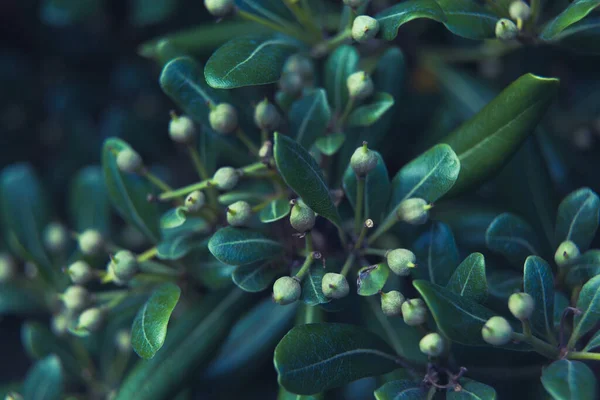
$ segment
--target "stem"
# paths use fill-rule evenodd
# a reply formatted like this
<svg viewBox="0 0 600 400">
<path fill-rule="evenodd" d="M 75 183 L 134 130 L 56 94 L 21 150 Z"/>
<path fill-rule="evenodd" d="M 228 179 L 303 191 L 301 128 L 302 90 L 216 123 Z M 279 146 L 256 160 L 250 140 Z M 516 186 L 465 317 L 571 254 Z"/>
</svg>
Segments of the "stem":
<svg viewBox="0 0 600 400">
<path fill-rule="evenodd" d="M 161 200 L 166 200 L 174 198 L 181 196 L 186 195 L 196 190 L 202 190 L 208 188 L 211 184 L 211 180 L 205 180 L 200 182 L 180 188 L 175 190 L 171 190 L 160 194 L 158 198 Z"/>
<path fill-rule="evenodd" d="M 512 336 L 513 340 L 527 343 L 531 345 L 535 351 L 544 356 L 551 359 L 556 359 L 559 355 L 559 350 L 551 345 L 540 339 L 534 336 L 526 336 L 526 335 L 513 332 Z"/>
<path fill-rule="evenodd" d="M 351 30 L 349 27 L 348 29 L 341 31 L 337 34 L 331 38 L 324 41 L 316 45 L 314 49 L 314 53 L 318 55 L 324 55 L 329 53 L 339 46 L 347 41 L 351 38 Z"/>
<path fill-rule="evenodd" d="M 362 217 L 362 212 L 364 199 L 365 179 L 364 177 L 357 177 L 357 188 L 356 197 L 355 218 L 355 222 L 354 226 L 355 234 L 359 234 L 361 227 L 361 223 L 363 222 Z M 366 228 L 363 223 L 363 230 Z"/>
<path fill-rule="evenodd" d="M 244 144 L 249 150 L 253 155 L 257 156 L 259 152 L 258 148 L 250 139 L 240 127 L 236 131 L 236 135 L 239 140 L 244 143 Z"/>
<path fill-rule="evenodd" d="M 150 182 L 154 185 L 160 189 L 164 191 L 171 191 L 172 189 L 171 187 L 162 180 L 150 172 L 146 169 L 142 172 L 142 176 L 144 176 Z"/>
<path fill-rule="evenodd" d="M 200 157 L 200 156 L 196 148 L 192 145 L 188 145 L 187 148 L 191 159 L 199 176 L 203 180 L 209 180 L 210 177 L 206 168 Z M 212 207 L 217 207 L 218 203 L 217 196 L 217 191 L 213 188 L 209 188 L 207 191 L 208 202 Z"/>
<path fill-rule="evenodd" d="M 341 116 L 338 121 L 338 126 L 343 126 L 346 120 L 350 114 L 354 106 L 355 101 L 355 97 L 350 97 Z"/>
<path fill-rule="evenodd" d="M 295 276 L 297 279 L 301 281 L 306 274 L 308 272 L 313 261 L 313 254 L 312 252 L 307 255 L 307 256 L 302 267 L 301 268 Z"/>
<path fill-rule="evenodd" d="M 347 244 L 346 234 L 345 233 L 343 229 L 339 226 L 337 226 L 338 230 L 338 235 L 343 247 L 346 248 Z"/>
<path fill-rule="evenodd" d="M 346 277 L 351 268 L 352 267 L 356 257 L 354 253 L 350 253 L 347 258 L 344 264 L 340 273 L 342 276 Z"/>
<path fill-rule="evenodd" d="M 268 28 L 282 33 L 295 38 L 303 42 L 306 42 L 306 37 L 302 36 L 304 35 L 296 29 L 290 26 L 283 26 L 279 25 L 261 17 L 255 15 L 242 10 L 238 10 L 237 15 L 246 20 L 258 23 Z"/>
<path fill-rule="evenodd" d="M 147 261 L 151 259 L 156 256 L 157 252 L 157 247 L 153 247 L 145 251 L 137 256 L 137 262 L 141 263 L 142 262 Z"/>
<path fill-rule="evenodd" d="M 307 255 L 310 254 L 312 254 L 313 250 L 313 243 L 312 236 L 311 232 L 307 232 L 305 235 L 305 251 Z"/>
<path fill-rule="evenodd" d="M 361 254 L 366 255 L 374 255 L 384 257 L 386 256 L 389 250 L 384 249 L 366 248 L 361 253 Z"/>
<path fill-rule="evenodd" d="M 355 244 L 354 249 L 355 251 L 361 248 L 367 233 L 368 229 L 372 228 L 373 226 L 373 221 L 369 219 L 367 219 L 364 223 L 358 239 Z"/>
<path fill-rule="evenodd" d="M 244 175 L 249 175 L 255 172 L 261 172 L 266 169 L 267 169 L 267 166 L 262 162 L 258 162 L 249 165 L 240 169 Z"/>
<path fill-rule="evenodd" d="M 530 322 L 528 319 L 522 321 L 523 333 L 525 336 L 530 337 L 532 336 L 532 334 Z"/>
<path fill-rule="evenodd" d="M 584 360 L 593 360 L 600 361 L 600 353 L 586 352 L 571 352 L 567 353 L 567 359 Z"/>
</svg>

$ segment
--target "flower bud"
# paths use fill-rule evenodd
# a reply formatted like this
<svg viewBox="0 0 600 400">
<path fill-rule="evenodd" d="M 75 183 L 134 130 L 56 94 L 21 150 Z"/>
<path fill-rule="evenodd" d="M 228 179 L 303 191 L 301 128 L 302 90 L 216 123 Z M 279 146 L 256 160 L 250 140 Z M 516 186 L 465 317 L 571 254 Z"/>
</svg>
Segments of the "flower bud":
<svg viewBox="0 0 600 400">
<path fill-rule="evenodd" d="M 204 4 L 209 13 L 214 16 L 220 18 L 224 17 L 232 13 L 234 9 L 235 5 L 234 0 L 204 0 Z"/>
<path fill-rule="evenodd" d="M 51 329 L 54 334 L 58 336 L 62 336 L 68 332 L 68 328 L 69 320 L 65 314 L 61 313 L 53 316 L 51 320 Z"/>
<path fill-rule="evenodd" d="M 60 253 L 65 250 L 68 245 L 69 239 L 69 235 L 66 228 L 62 224 L 54 222 L 55 223 L 51 223 L 45 228 L 43 236 L 44 242 L 45 247 L 52 253 Z"/>
<path fill-rule="evenodd" d="M 355 9 L 359 7 L 360 7 L 368 2 L 368 0 L 343 0 L 343 3 L 348 6 Z"/>
<path fill-rule="evenodd" d="M 131 331 L 128 329 L 121 329 L 116 333 L 115 338 L 115 344 L 118 350 L 122 352 L 129 352 L 131 349 Z"/>
<path fill-rule="evenodd" d="M 402 303 L 402 313 L 404 321 L 407 325 L 412 326 L 416 326 L 425 323 L 427 315 L 427 309 L 422 299 L 409 299 Z"/>
<path fill-rule="evenodd" d="M 367 142 L 363 142 L 363 145 L 357 148 L 351 157 L 350 165 L 353 170 L 358 177 L 364 177 L 377 166 L 378 159 L 374 151 L 369 150 L 367 146 Z"/>
<path fill-rule="evenodd" d="M 188 211 L 192 212 L 196 212 L 200 210 L 205 204 L 205 195 L 202 191 L 196 190 L 187 196 L 185 201 L 185 205 Z"/>
<path fill-rule="evenodd" d="M 213 182 L 218 189 L 223 190 L 230 190 L 234 188 L 237 184 L 239 180 L 240 175 L 238 171 L 231 167 L 223 167 L 218 169 L 215 173 L 213 177 Z"/>
<path fill-rule="evenodd" d="M 254 114 L 254 120 L 258 128 L 265 131 L 271 131 L 276 130 L 278 126 L 280 121 L 280 116 L 278 111 L 276 107 L 266 99 L 265 99 L 256 106 Z"/>
<path fill-rule="evenodd" d="M 293 303 L 299 299 L 301 294 L 301 288 L 300 283 L 298 279 L 294 277 L 285 276 L 276 280 L 273 286 L 273 292 L 272 296 L 274 301 L 279 304 L 284 305 Z"/>
<path fill-rule="evenodd" d="M 12 392 L 7 393 L 4 400 L 24 400 L 23 396 L 22 395 L 14 391 Z"/>
<path fill-rule="evenodd" d="M 116 163 L 119 170 L 126 173 L 136 173 L 142 168 L 143 164 L 141 156 L 134 150 L 130 148 L 126 148 L 119 151 L 116 158 Z"/>
<path fill-rule="evenodd" d="M 350 97 L 360 100 L 368 97 L 372 94 L 374 90 L 374 86 L 372 81 L 370 77 L 366 72 L 362 71 L 358 71 L 348 76 L 347 81 L 347 86 L 349 93 Z"/>
<path fill-rule="evenodd" d="M 443 338 L 437 333 L 429 333 L 423 337 L 420 341 L 419 346 L 421 352 L 431 357 L 437 357 L 443 354 L 445 347 Z"/>
<path fill-rule="evenodd" d="M 283 70 L 283 74 L 298 74 L 301 78 L 304 84 L 312 84 L 314 77 L 314 66 L 312 61 L 308 58 L 299 54 L 294 54 L 287 59 L 284 65 Z"/>
<path fill-rule="evenodd" d="M 362 15 L 355 18 L 353 22 L 352 31 L 352 38 L 360 43 L 366 41 L 375 37 L 379 31 L 379 22 L 375 19 L 366 15 Z"/>
<path fill-rule="evenodd" d="M 400 248 L 389 251 L 386 256 L 388 266 L 396 275 L 403 276 L 408 276 L 410 273 L 410 268 L 415 268 L 416 257 L 413 252 L 407 249 Z"/>
<path fill-rule="evenodd" d="M 525 293 L 513 293 L 509 298 L 508 305 L 509 309 L 514 316 L 521 321 L 529 319 L 532 314 L 534 310 L 535 304 L 533 298 L 529 294 Z"/>
<path fill-rule="evenodd" d="M 169 124 L 169 135 L 172 140 L 178 143 L 184 144 L 188 144 L 193 142 L 195 138 L 196 132 L 195 126 L 192 120 L 187 116 L 179 116 L 172 114 L 171 120 Z"/>
<path fill-rule="evenodd" d="M 104 311 L 99 308 L 89 308 L 82 312 L 79 317 L 78 321 L 77 328 L 80 329 L 86 330 L 91 332 L 96 331 L 101 327 L 104 321 Z"/>
<path fill-rule="evenodd" d="M 279 83 L 279 87 L 282 92 L 292 97 L 298 97 L 301 95 L 304 85 L 303 79 L 300 74 L 296 73 L 286 73 L 281 76 Z"/>
<path fill-rule="evenodd" d="M 426 223 L 428 219 L 429 211 L 431 207 L 425 200 L 418 198 L 412 198 L 402 201 L 399 205 L 397 211 L 397 215 L 400 220 L 412 225 L 420 225 Z"/>
<path fill-rule="evenodd" d="M 508 19 L 502 18 L 496 24 L 495 30 L 495 34 L 498 39 L 505 40 L 510 40 L 515 39 L 518 35 L 519 30 L 518 29 L 514 22 Z"/>
<path fill-rule="evenodd" d="M 69 276 L 72 282 L 77 285 L 84 285 L 94 278 L 94 273 L 92 269 L 89 264 L 82 260 L 78 260 L 70 265 L 67 270 Z"/>
<path fill-rule="evenodd" d="M 393 290 L 387 293 L 381 292 L 381 305 L 382 311 L 387 317 L 397 316 L 402 313 L 402 305 L 405 301 L 405 298 L 400 291 Z"/>
<path fill-rule="evenodd" d="M 89 292 L 83 287 L 78 285 L 73 285 L 68 287 L 62 295 L 61 298 L 66 308 L 69 310 L 75 311 L 83 309 L 89 302 L 90 298 Z"/>
<path fill-rule="evenodd" d="M 342 298 L 348 295 L 349 291 L 349 285 L 344 275 L 336 273 L 326 273 L 322 279 L 322 283 L 321 288 L 324 295 L 329 298 L 338 299 Z"/>
<path fill-rule="evenodd" d="M 107 272 L 113 276 L 116 283 L 121 284 L 127 283 L 139 270 L 139 265 L 136 257 L 130 250 L 120 250 L 112 257 L 107 267 Z"/>
<path fill-rule="evenodd" d="M 209 122 L 212 129 L 218 133 L 226 134 L 230 134 L 238 128 L 238 117 L 236 109 L 231 105 L 227 103 L 220 103 L 211 110 L 209 114 Z"/>
<path fill-rule="evenodd" d="M 7 253 L 0 253 L 0 283 L 4 282 L 8 282 L 10 280 L 15 276 L 17 267 L 15 262 L 12 256 Z"/>
<path fill-rule="evenodd" d="M 237 201 L 229 206 L 227 209 L 227 222 L 232 226 L 238 227 L 245 226 L 249 223 L 252 217 L 252 209 L 249 203 L 245 201 Z"/>
<path fill-rule="evenodd" d="M 510 342 L 513 330 L 511 326 L 508 321 L 504 318 L 499 316 L 494 316 L 488 320 L 485 324 L 482 329 L 482 336 L 485 341 L 490 344 L 498 346 L 504 345 Z"/>
<path fill-rule="evenodd" d="M 567 240 L 561 243 L 557 249 L 554 257 L 556 263 L 559 267 L 563 267 L 569 264 L 569 262 L 576 258 L 580 256 L 580 251 L 575 243 Z"/>
<path fill-rule="evenodd" d="M 514 20 L 520 20 L 524 21 L 529 19 L 531 15 L 531 10 L 529 6 L 523 1 L 518 0 L 511 3 L 509 7 L 509 13 L 510 17 Z"/>
<path fill-rule="evenodd" d="M 293 203 L 294 203 L 290 213 L 290 223 L 294 229 L 301 233 L 309 231 L 313 228 L 315 224 L 316 216 L 315 212 L 309 207 L 300 199 L 296 199 Z"/>
<path fill-rule="evenodd" d="M 103 251 L 104 247 L 104 241 L 102 235 L 98 231 L 89 229 L 85 231 L 79 235 L 78 242 L 81 252 L 85 255 L 94 255 L 98 254 Z"/>
</svg>

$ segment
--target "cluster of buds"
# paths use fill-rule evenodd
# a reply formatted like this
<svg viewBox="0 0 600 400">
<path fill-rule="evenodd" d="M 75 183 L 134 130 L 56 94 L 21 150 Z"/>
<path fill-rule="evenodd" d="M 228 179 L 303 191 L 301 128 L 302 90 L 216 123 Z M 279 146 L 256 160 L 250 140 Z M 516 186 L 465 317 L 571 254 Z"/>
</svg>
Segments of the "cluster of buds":
<svg viewBox="0 0 600 400">
<path fill-rule="evenodd" d="M 513 340 L 513 329 L 509 321 L 502 317 L 498 316 L 494 316 L 485 323 L 482 329 L 482 338 L 488 343 L 497 346 L 505 345 Z M 535 303 L 532 297 L 526 293 L 514 293 L 509 298 L 508 305 L 509 309 L 513 316 L 525 324 L 527 324 L 535 308 Z"/>
<path fill-rule="evenodd" d="M 520 0 L 518 0 L 511 3 L 509 7 L 509 14 L 511 19 L 503 18 L 496 23 L 495 32 L 497 38 L 503 40 L 512 40 L 518 37 L 519 33 L 523 28 L 524 22 L 528 20 L 531 16 L 531 10 L 528 4 Z"/>
<path fill-rule="evenodd" d="M 294 54 L 287 59 L 283 67 L 281 78 L 278 83 L 279 85 L 279 91 L 277 95 L 278 98 L 284 96 L 294 99 L 301 96 L 305 88 L 309 88 L 313 87 L 315 74 L 313 61 L 307 57 L 300 54 Z"/>
</svg>

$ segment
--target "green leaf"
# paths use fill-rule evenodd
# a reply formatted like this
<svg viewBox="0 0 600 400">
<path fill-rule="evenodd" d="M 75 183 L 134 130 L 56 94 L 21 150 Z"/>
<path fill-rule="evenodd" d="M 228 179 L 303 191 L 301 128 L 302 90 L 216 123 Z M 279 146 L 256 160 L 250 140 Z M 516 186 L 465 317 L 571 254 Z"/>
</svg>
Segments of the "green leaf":
<svg viewBox="0 0 600 400">
<path fill-rule="evenodd" d="M 295 134 L 295 140 L 306 149 L 310 149 L 317 139 L 324 135 L 328 127 L 331 116 L 331 112 L 326 95 L 325 90 L 318 88 L 293 103 L 289 112 L 290 130 L 292 134 Z"/>
<path fill-rule="evenodd" d="M 435 0 L 409 0 L 397 4 L 381 12 L 375 16 L 380 25 L 380 35 L 386 40 L 392 40 L 396 38 L 399 28 L 406 23 L 415 19 L 424 18 L 430 19 L 439 22 L 444 22 L 446 17 L 442 9 Z"/>
<path fill-rule="evenodd" d="M 210 231 L 210 226 L 206 221 L 201 218 L 195 217 L 188 217 L 181 211 L 175 209 L 169 211 L 162 216 L 160 222 L 163 240 L 157 245 L 157 258 L 165 260 L 175 260 L 183 257 L 192 251 L 195 247 L 200 246 L 206 247 L 207 244 L 204 238 L 206 234 Z M 178 215 L 180 212 L 183 216 L 183 222 Z"/>
<path fill-rule="evenodd" d="M 0 317 L 4 315 L 36 313 L 45 309 L 44 303 L 40 297 L 39 290 L 28 281 L 12 280 L 9 282 L 0 283 Z"/>
<path fill-rule="evenodd" d="M 280 198 L 275 200 L 274 200 L 261 210 L 259 214 L 260 221 L 264 223 L 271 223 L 277 221 L 286 217 L 291 211 L 291 207 L 289 201 L 285 198 Z"/>
<path fill-rule="evenodd" d="M 313 265 L 301 282 L 302 289 L 301 294 L 301 300 L 306 304 L 310 306 L 328 303 L 331 300 L 325 296 L 322 291 L 322 280 L 327 270 L 318 265 Z"/>
<path fill-rule="evenodd" d="M 414 243 L 411 247 L 415 254 L 417 267 L 411 269 L 411 274 L 414 279 L 424 279 L 439 285 L 446 285 L 450 279 L 455 268 L 460 262 L 458 251 L 453 234 L 448 225 L 438 222 L 433 222 L 427 231 L 422 234 Z"/>
<path fill-rule="evenodd" d="M 287 58 L 299 49 L 299 44 L 283 36 L 261 35 L 251 35 L 232 39 L 216 50 L 208 60 L 204 72 L 206 81 L 212 88 L 230 89 L 239 87 L 272 83 L 279 80 L 283 66 Z"/>
<path fill-rule="evenodd" d="M 533 130 L 543 116 L 558 90 L 559 80 L 552 78 L 543 78 L 530 74 L 526 74 L 519 78 L 504 90 L 473 117 L 447 136 L 442 142 L 451 146 L 458 156 L 461 167 L 461 173 L 451 192 L 456 194 L 480 183 L 497 171 L 517 150 L 525 139 Z"/>
<path fill-rule="evenodd" d="M 555 234 L 555 239 L 557 244 L 563 241 L 568 240 L 573 241 L 582 252 L 588 249 L 595 235 L 598 228 L 600 213 L 600 200 L 595 192 L 588 188 L 581 188 L 569 194 L 561 203 L 558 209 Z"/>
<path fill-rule="evenodd" d="M 274 157 L 276 162 L 277 168 L 287 185 L 299 195 L 302 199 L 313 211 L 329 220 L 339 227 L 341 220 L 338 211 L 330 197 L 329 188 L 326 183 L 322 171 L 316 162 L 308 152 L 292 139 L 279 133 L 275 133 L 274 138 Z"/>
<path fill-rule="evenodd" d="M 271 262 L 258 262 L 250 264 L 239 266 L 233 271 L 232 278 L 233 282 L 241 289 L 247 292 L 259 292 L 267 289 L 278 275 L 283 271 Z"/>
<path fill-rule="evenodd" d="M 460 382 L 461 387 L 460 391 L 449 390 L 447 393 L 447 400 L 497 400 L 497 395 L 495 389 L 492 387 L 476 381 L 468 379 L 462 379 Z"/>
<path fill-rule="evenodd" d="M 577 303 L 577 308 L 583 313 L 575 315 L 574 320 L 574 327 L 570 342 L 570 343 L 575 344 L 578 339 L 593 329 L 600 319 L 600 276 L 596 276 L 588 281 L 583 287 L 579 295 Z"/>
<path fill-rule="evenodd" d="M 110 205 L 104 180 L 102 169 L 98 166 L 90 166 L 84 168 L 79 171 L 71 183 L 69 191 L 69 214 L 73 229 L 79 232 L 89 229 L 93 229 L 98 231 L 103 234 L 108 234 L 110 225 Z"/>
<path fill-rule="evenodd" d="M 592 249 L 571 261 L 568 265 L 566 283 L 571 286 L 581 285 L 600 273 L 600 250 Z"/>
<path fill-rule="evenodd" d="M 28 371 L 23 384 L 22 393 L 24 399 L 29 400 L 60 400 L 63 394 L 64 378 L 60 361 L 55 355 L 51 355 L 38 362 Z"/>
<path fill-rule="evenodd" d="M 336 113 L 341 113 L 345 108 L 348 101 L 349 97 L 346 81 L 349 75 L 358 71 L 359 56 L 358 52 L 354 46 L 346 45 L 342 45 L 330 54 L 325 64 L 324 81 L 324 85 L 329 101 Z"/>
<path fill-rule="evenodd" d="M 230 227 L 226 227 L 216 231 L 209 241 L 208 246 L 210 252 L 220 261 L 232 265 L 243 265 L 275 257 L 283 251 L 282 245 L 259 232 L 246 229 Z"/>
<path fill-rule="evenodd" d="M 494 299 L 500 308 L 505 309 L 509 296 L 516 292 L 522 291 L 523 283 L 523 275 L 511 270 L 491 270 L 487 279 L 489 297 L 488 302 Z"/>
<path fill-rule="evenodd" d="M 361 296 L 371 296 L 379 293 L 379 292 L 384 286 L 389 276 L 389 268 L 385 262 L 373 265 L 364 267 L 358 271 L 357 288 L 357 293 Z"/>
<path fill-rule="evenodd" d="M 320 137 L 316 140 L 315 145 L 322 154 L 329 156 L 331 156 L 338 152 L 344 143 L 346 139 L 345 134 L 341 132 L 337 132 L 326 136 Z"/>
<path fill-rule="evenodd" d="M 334 323 L 317 323 L 295 326 L 282 339 L 275 349 L 274 362 L 280 384 L 289 391 L 298 394 L 314 394 L 329 389 L 334 388 L 364 377 L 380 375 L 398 368 L 398 364 L 391 348 L 381 339 L 371 332 L 357 326 Z"/>
<path fill-rule="evenodd" d="M 379 92 L 374 94 L 373 98 L 369 104 L 360 106 L 354 109 L 349 116 L 347 122 L 350 127 L 362 127 L 371 126 L 381 118 L 394 104 L 394 99 L 390 94 L 383 92 Z"/>
<path fill-rule="evenodd" d="M 180 206 L 172 209 L 168 211 L 161 217 L 160 224 L 161 229 L 170 229 L 178 227 L 184 224 L 187 218 L 187 207 Z"/>
<path fill-rule="evenodd" d="M 541 380 L 544 387 L 554 400 L 592 400 L 596 398 L 597 389 L 595 376 L 588 366 L 581 362 L 563 359 L 554 362 L 547 367 L 543 369 Z"/>
<path fill-rule="evenodd" d="M 560 14 L 552 20 L 547 23 L 540 34 L 540 38 L 544 40 L 554 40 L 568 27 L 584 18 L 596 8 L 600 5 L 600 0 L 575 0 Z"/>
<path fill-rule="evenodd" d="M 154 242 L 158 242 L 160 237 L 159 226 L 159 212 L 157 204 L 147 200 L 148 193 L 152 193 L 152 188 L 149 183 L 142 178 L 136 175 L 125 173 L 120 171 L 116 163 L 116 155 L 120 151 L 131 148 L 126 142 L 116 138 L 109 138 L 104 142 L 102 159 L 102 163 L 107 191 L 112 204 L 126 221 L 136 227 L 147 237 Z"/>
<path fill-rule="evenodd" d="M 556 292 L 554 300 L 554 317 L 553 315 L 554 329 L 559 331 L 562 318 L 563 311 L 570 305 L 569 299 L 565 295 L 560 292 Z"/>
<path fill-rule="evenodd" d="M 485 236 L 487 247 L 493 251 L 502 254 L 512 265 L 520 270 L 526 258 L 531 255 L 538 255 L 540 246 L 538 238 L 536 233 L 527 221 L 511 213 L 504 213 L 497 216 L 490 224 L 486 232 Z"/>
<path fill-rule="evenodd" d="M 584 352 L 590 352 L 593 350 L 600 348 L 600 331 L 597 331 L 588 342 L 586 346 L 581 350 Z"/>
<path fill-rule="evenodd" d="M 456 269 L 452 275 L 446 287 L 453 292 L 463 297 L 465 297 L 479 303 L 484 303 L 487 298 L 488 292 L 485 270 L 485 263 L 484 256 L 480 253 L 473 253 L 466 258 Z"/>
<path fill-rule="evenodd" d="M 542 335 L 554 341 L 553 325 L 554 305 L 554 279 L 551 268 L 547 262 L 541 258 L 536 256 L 530 256 L 525 260 L 524 271 L 524 291 L 534 298 L 535 307 L 531 319 L 532 329 Z"/>
<path fill-rule="evenodd" d="M 217 260 L 209 253 L 208 255 L 209 259 L 198 262 L 197 266 L 188 261 L 188 259 L 195 259 L 192 252 L 184 261 L 191 275 L 205 286 L 212 290 L 217 290 L 226 288 L 232 284 L 232 275 L 237 267 L 223 263 Z"/>
<path fill-rule="evenodd" d="M 380 153 L 374 152 L 377 157 L 377 164 L 375 169 L 370 172 L 365 179 L 364 217 L 372 219 L 376 225 L 382 220 L 388 203 L 391 189 L 391 185 L 387 169 L 384 160 Z M 352 168 L 348 164 L 343 177 L 343 186 L 347 199 L 355 209 L 357 192 L 357 177 Z"/>
<path fill-rule="evenodd" d="M 424 388 L 418 383 L 408 380 L 397 380 L 385 383 L 374 392 L 375 399 L 380 400 L 426 400 L 427 394 Z"/>
<path fill-rule="evenodd" d="M 600 51 L 598 44 L 600 41 L 600 18 L 589 17 L 570 26 L 566 29 L 555 39 L 560 46 L 575 51 L 590 54 L 598 54 Z"/>
<path fill-rule="evenodd" d="M 288 8 L 279 0 L 235 0 L 236 5 L 239 9 L 262 18 L 272 21 L 283 26 L 288 26 L 295 18 Z"/>
</svg>

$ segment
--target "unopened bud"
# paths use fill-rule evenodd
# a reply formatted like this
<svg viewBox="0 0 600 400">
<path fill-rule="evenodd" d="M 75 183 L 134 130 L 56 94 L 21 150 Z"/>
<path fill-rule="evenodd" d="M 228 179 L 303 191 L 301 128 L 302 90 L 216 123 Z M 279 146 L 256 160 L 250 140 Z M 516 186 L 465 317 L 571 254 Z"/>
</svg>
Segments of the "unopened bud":
<svg viewBox="0 0 600 400">
<path fill-rule="evenodd" d="M 227 103 L 220 103 L 211 110 L 209 114 L 209 122 L 212 129 L 218 133 L 229 134 L 236 130 L 238 126 L 238 115 L 236 109 L 231 105 Z"/>
<path fill-rule="evenodd" d="M 294 98 L 298 97 L 301 95 L 304 85 L 302 77 L 297 73 L 286 73 L 281 76 L 279 83 L 279 87 L 282 92 Z"/>
<path fill-rule="evenodd" d="M 122 284 L 126 283 L 133 278 L 140 268 L 136 257 L 130 250 L 120 250 L 112 257 L 107 267 L 107 273 L 111 274 L 114 278 L 114 281 L 118 284 Z"/>
<path fill-rule="evenodd" d="M 410 273 L 410 269 L 415 267 L 416 258 L 413 252 L 409 250 L 400 248 L 389 251 L 386 256 L 388 266 L 396 275 L 403 276 L 408 276 Z"/>
<path fill-rule="evenodd" d="M 78 322 L 77 328 L 80 329 L 86 330 L 91 332 L 96 331 L 101 327 L 104 321 L 105 314 L 104 311 L 99 308 L 89 308 L 82 312 L 79 317 Z"/>
<path fill-rule="evenodd" d="M 567 265 L 576 258 L 580 256 L 580 251 L 578 247 L 574 242 L 568 240 L 562 242 L 558 247 L 554 256 L 556 264 L 560 267 L 563 267 Z"/>
<path fill-rule="evenodd" d="M 529 319 L 533 313 L 535 304 L 533 298 L 529 294 L 525 293 L 514 293 L 509 297 L 508 304 L 509 309 L 514 316 L 518 319 L 522 321 Z"/>
<path fill-rule="evenodd" d="M 51 329 L 54 334 L 58 336 L 61 336 L 67 333 L 69 321 L 68 317 L 65 314 L 61 313 L 60 314 L 54 315 L 51 320 Z"/>
<path fill-rule="evenodd" d="M 301 292 L 301 288 L 300 283 L 298 279 L 294 277 L 285 276 L 276 280 L 273 286 L 273 292 L 272 297 L 275 302 L 281 305 L 285 305 L 290 304 L 296 302 L 300 298 Z"/>
<path fill-rule="evenodd" d="M 353 170 L 358 177 L 364 177 L 371 171 L 376 168 L 378 160 L 376 153 L 367 148 L 367 142 L 363 142 L 363 145 L 357 148 L 351 157 L 350 165 Z"/>
<path fill-rule="evenodd" d="M 522 1 L 518 0 L 511 3 L 509 7 L 509 13 L 510 17 L 514 20 L 520 20 L 524 21 L 529 19 L 531 15 L 531 10 L 527 3 Z"/>
<path fill-rule="evenodd" d="M 425 323 L 427 316 L 427 309 L 422 299 L 409 299 L 405 301 L 402 305 L 402 313 L 404 321 L 407 325 L 412 326 L 416 326 Z"/>
<path fill-rule="evenodd" d="M 244 201 L 237 201 L 229 206 L 227 209 L 227 222 L 232 226 L 238 227 L 245 226 L 250 222 L 252 215 L 252 208 L 248 202 Z"/>
<path fill-rule="evenodd" d="M 215 173 L 213 177 L 213 181 L 216 187 L 221 190 L 230 190 L 234 188 L 237 184 L 239 180 L 240 175 L 237 170 L 231 167 L 223 167 L 218 169 Z"/>
<path fill-rule="evenodd" d="M 372 81 L 370 77 L 366 72 L 362 71 L 358 71 L 348 76 L 347 81 L 347 86 L 349 93 L 350 97 L 360 100 L 368 97 L 372 94 L 374 90 L 374 86 Z"/>
<path fill-rule="evenodd" d="M 204 0 L 204 4 L 209 13 L 214 16 L 220 18 L 224 17 L 232 13 L 234 9 L 235 5 L 234 0 Z"/>
<path fill-rule="evenodd" d="M 48 225 L 45 229 L 43 234 L 44 242 L 45 247 L 52 253 L 61 253 L 67 248 L 69 240 L 69 234 L 63 224 L 58 223 L 54 222 Z"/>
<path fill-rule="evenodd" d="M 116 333 L 115 340 L 115 344 L 119 351 L 124 352 L 129 352 L 131 349 L 131 334 L 129 329 L 121 329 Z"/>
<path fill-rule="evenodd" d="M 303 56 L 299 54 L 294 54 L 287 59 L 284 65 L 283 70 L 283 74 L 298 74 L 301 78 L 304 84 L 311 85 L 314 79 L 314 66 L 312 60 L 307 57 Z"/>
<path fill-rule="evenodd" d="M 309 231 L 314 227 L 316 219 L 316 215 L 314 211 L 309 207 L 300 199 L 296 199 L 291 210 L 290 215 L 290 223 L 294 229 L 301 233 Z"/>
<path fill-rule="evenodd" d="M 355 18 L 353 22 L 352 31 L 352 38 L 358 42 L 364 42 L 375 37 L 379 31 L 380 28 L 379 23 L 376 19 L 366 15 L 362 15 Z"/>
<path fill-rule="evenodd" d="M 196 212 L 200 210 L 205 204 L 205 194 L 201 191 L 197 190 L 187 195 L 185 202 L 185 206 L 189 212 Z"/>
<path fill-rule="evenodd" d="M 397 215 L 400 220 L 412 225 L 420 225 L 426 223 L 428 219 L 429 214 L 429 210 L 432 206 L 427 203 L 424 199 L 416 198 L 412 198 L 402 201 L 399 205 L 397 211 Z"/>
<path fill-rule="evenodd" d="M 62 295 L 61 298 L 66 308 L 69 310 L 75 311 L 83 309 L 89 302 L 90 298 L 89 292 L 83 287 L 78 285 L 73 285 L 68 287 Z"/>
<path fill-rule="evenodd" d="M 322 284 L 321 288 L 324 295 L 329 298 L 338 299 L 345 297 L 349 294 L 349 285 L 347 280 L 344 275 L 336 273 L 326 273 L 322 279 Z"/>
<path fill-rule="evenodd" d="M 104 250 L 104 241 L 102 235 L 98 231 L 94 230 L 87 230 L 80 234 L 78 238 L 78 242 L 81 252 L 85 255 L 96 255 L 100 253 Z"/>
<path fill-rule="evenodd" d="M 437 357 L 443 354 L 445 347 L 443 338 L 437 333 L 429 333 L 420 340 L 419 347 L 421 352 L 431 357 Z"/>
<path fill-rule="evenodd" d="M 510 40 L 515 39 L 518 35 L 519 30 L 518 29 L 514 22 L 508 19 L 502 18 L 496 24 L 495 29 L 495 33 L 497 38 L 503 40 Z"/>
<path fill-rule="evenodd" d="M 260 130 L 271 131 L 277 129 L 281 118 L 278 111 L 276 107 L 266 99 L 265 99 L 256 106 L 254 114 L 254 120 L 258 128 L 262 129 Z"/>
<path fill-rule="evenodd" d="M 116 164 L 120 171 L 127 173 L 135 173 L 139 172 L 143 165 L 142 157 L 134 150 L 130 148 L 126 148 L 119 151 L 116 158 Z"/>
<path fill-rule="evenodd" d="M 195 138 L 196 132 L 195 126 L 193 121 L 187 116 L 176 116 L 174 113 L 171 120 L 169 124 L 169 134 L 172 140 L 178 143 L 184 144 L 188 144 L 193 142 Z"/>
<path fill-rule="evenodd" d="M 513 329 L 508 321 L 504 317 L 496 316 L 489 319 L 485 324 L 482 329 L 482 336 L 485 341 L 490 344 L 498 346 L 504 345 L 510 342 L 512 338 Z"/>
<path fill-rule="evenodd" d="M 78 260 L 70 265 L 67 270 L 69 276 L 72 282 L 77 285 L 83 285 L 87 283 L 93 279 L 94 275 L 93 271 L 89 264 L 82 260 Z"/>
<path fill-rule="evenodd" d="M 396 316 L 402 314 L 402 305 L 405 301 L 405 297 L 400 291 L 393 290 L 386 293 L 382 292 L 381 295 L 381 307 L 382 311 L 385 315 L 389 317 Z"/>
</svg>

